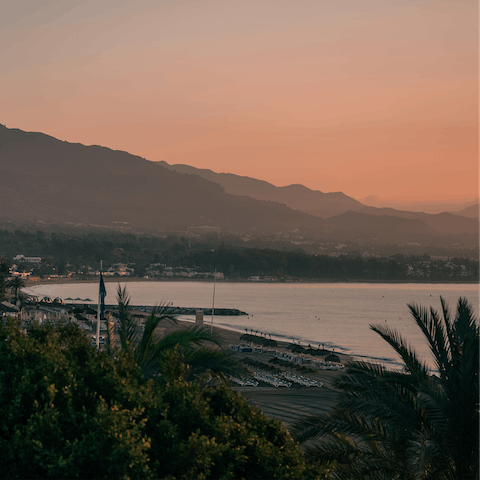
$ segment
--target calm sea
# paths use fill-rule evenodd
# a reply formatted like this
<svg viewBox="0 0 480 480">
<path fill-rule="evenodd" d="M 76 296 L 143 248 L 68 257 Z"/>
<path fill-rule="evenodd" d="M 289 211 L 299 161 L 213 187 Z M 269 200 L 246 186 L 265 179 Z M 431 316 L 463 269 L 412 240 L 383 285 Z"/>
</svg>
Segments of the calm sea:
<svg viewBox="0 0 480 480">
<path fill-rule="evenodd" d="M 243 332 L 252 329 L 282 340 L 295 340 L 305 345 L 320 346 L 351 354 L 358 358 L 364 357 L 397 365 L 398 360 L 392 349 L 375 333 L 368 327 L 372 324 L 387 325 L 398 330 L 427 362 L 430 355 L 419 330 L 412 320 L 407 304 L 417 304 L 441 310 L 440 296 L 446 299 L 452 310 L 460 296 L 468 297 L 478 317 L 479 289 L 476 284 L 383 284 L 341 283 L 303 284 L 229 283 L 217 282 L 215 294 L 215 308 L 235 308 L 247 312 L 248 316 L 230 317 L 214 316 L 213 321 L 215 325 Z M 162 302 L 184 307 L 212 308 L 213 283 L 199 282 L 163 282 L 130 282 L 126 284 L 133 305 L 152 305 Z M 26 289 L 27 293 L 49 297 L 93 299 L 94 304 L 98 296 L 98 284 L 70 283 L 41 285 Z M 106 283 L 106 304 L 115 304 L 116 283 Z M 209 324 L 212 317 L 205 317 L 204 321 Z M 181 317 L 188 320 L 194 317 Z"/>
</svg>

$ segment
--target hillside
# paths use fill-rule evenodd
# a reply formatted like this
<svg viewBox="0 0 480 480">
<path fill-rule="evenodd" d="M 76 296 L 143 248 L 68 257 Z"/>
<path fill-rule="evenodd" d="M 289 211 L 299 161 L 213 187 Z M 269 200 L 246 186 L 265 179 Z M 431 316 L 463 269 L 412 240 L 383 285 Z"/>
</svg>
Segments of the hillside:
<svg viewBox="0 0 480 480">
<path fill-rule="evenodd" d="M 444 234 L 454 235 L 463 234 L 478 234 L 478 221 L 473 218 L 475 212 L 474 208 L 466 209 L 464 214 L 441 213 L 435 214 L 407 211 L 390 208 L 379 208 L 365 205 L 341 192 L 328 193 L 312 190 L 302 185 L 292 185 L 279 187 L 262 180 L 226 173 L 217 173 L 207 169 L 200 169 L 186 165 L 170 165 L 164 161 L 157 164 L 175 171 L 199 176 L 219 184 L 229 193 L 237 195 L 247 195 L 256 199 L 275 201 L 284 204 L 293 209 L 318 216 L 325 219 L 327 224 L 333 224 L 333 217 L 349 212 L 357 212 L 382 217 L 379 224 L 383 223 L 385 228 L 376 227 L 379 234 L 392 238 L 393 231 L 401 231 L 404 226 L 412 235 L 414 231 L 423 237 L 427 235 Z M 422 221 L 420 222 L 394 222 L 390 219 L 384 217 L 394 217 Z M 425 224 L 432 229 L 424 231 Z M 368 218 L 366 217 L 356 216 L 356 218 Z M 366 223 L 373 226 L 372 222 Z M 478 206 L 476 212 L 478 218 Z M 355 222 L 350 226 L 353 228 Z"/>
<path fill-rule="evenodd" d="M 448 213 L 434 215 L 368 207 L 341 193 L 325 193 L 311 190 L 301 185 L 280 187 L 255 179 L 211 172 L 205 177 L 192 173 L 198 169 L 182 168 L 191 173 L 181 173 L 165 166 L 128 153 L 97 146 L 87 146 L 65 142 L 41 133 L 30 133 L 0 126 L 0 219 L 6 220 L 63 224 L 67 223 L 144 232 L 176 232 L 185 234 L 191 226 L 220 227 L 221 233 L 246 234 L 261 236 L 276 234 L 302 236 L 312 239 L 340 240 L 362 238 L 369 241 L 385 243 L 404 243 L 415 242 L 437 244 L 463 243 L 478 244 L 478 220 Z M 306 213 L 320 207 L 323 212 L 340 212 L 325 219 Z M 224 185 L 211 181 L 221 178 Z M 263 199 L 248 197 L 247 192 Z"/>
<path fill-rule="evenodd" d="M 479 209 L 480 207 L 478 203 L 476 205 L 472 205 L 454 213 L 457 215 L 463 216 L 471 218 L 476 218 L 478 221 L 479 215 Z"/>
<path fill-rule="evenodd" d="M 435 214 L 397 210 L 389 208 L 364 207 L 358 212 L 378 216 L 389 216 L 407 219 L 415 219 L 423 221 L 426 225 L 438 232 L 444 234 L 450 234 L 454 235 L 461 234 L 474 234 L 478 235 L 479 229 L 478 218 L 468 218 L 468 216 L 446 212 Z"/>
<path fill-rule="evenodd" d="M 102 225 L 110 227 L 121 224 L 145 231 L 186 231 L 189 226 L 219 226 L 223 232 L 267 234 L 296 231 L 316 236 L 323 232 L 323 220 L 276 203 L 228 194 L 217 184 L 196 176 L 180 174 L 137 156 L 103 147 L 67 143 L 41 133 L 30 133 L 0 126 L 0 201 L 2 205 L 1 216 L 14 219 L 62 223 L 67 222 Z"/>
<path fill-rule="evenodd" d="M 217 173 L 207 169 L 200 169 L 186 165 L 170 165 L 165 162 L 158 162 L 160 166 L 182 173 L 186 173 L 199 176 L 221 185 L 227 193 L 238 195 L 246 195 L 259 200 L 268 200 L 278 202 L 286 205 L 293 209 L 298 210 L 324 218 L 345 212 L 349 210 L 357 210 L 363 208 L 363 204 L 341 192 L 325 193 L 313 190 L 298 184 L 280 187 L 258 179 L 226 173 Z"/>
<path fill-rule="evenodd" d="M 474 244 L 478 243 L 478 232 L 472 233 L 451 233 L 439 232 L 420 218 L 408 218 L 391 215 L 375 215 L 358 212 L 349 211 L 326 220 L 329 233 L 336 238 L 343 238 L 347 240 L 360 240 L 370 243 L 383 243 L 400 244 L 415 243 L 436 245 L 462 243 Z"/>
</svg>

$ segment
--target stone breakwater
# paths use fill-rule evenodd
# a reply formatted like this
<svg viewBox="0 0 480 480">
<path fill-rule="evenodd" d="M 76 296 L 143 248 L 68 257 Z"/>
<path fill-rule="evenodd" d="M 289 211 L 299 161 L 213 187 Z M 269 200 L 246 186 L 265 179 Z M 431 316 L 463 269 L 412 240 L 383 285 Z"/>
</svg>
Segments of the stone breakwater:
<svg viewBox="0 0 480 480">
<path fill-rule="evenodd" d="M 212 308 L 199 308 L 183 307 L 171 306 L 173 315 L 188 315 L 195 316 L 197 311 L 202 310 L 205 317 L 212 315 Z M 214 308 L 214 316 L 246 316 L 250 314 L 240 310 L 232 308 Z M 52 303 L 51 305 L 55 305 L 62 308 L 70 308 L 91 309 L 93 313 L 98 309 L 96 304 L 77 303 L 59 304 Z M 134 311 L 146 313 L 151 313 L 154 307 L 150 306 L 132 305 Z M 106 304 L 105 306 L 107 310 L 114 310 L 119 306 L 114 304 Z"/>
<path fill-rule="evenodd" d="M 212 315 L 212 309 L 191 308 L 179 307 L 173 307 L 173 313 L 176 315 L 195 315 L 197 310 L 202 310 L 205 317 L 206 316 Z M 241 311 L 237 309 L 223 308 L 214 308 L 214 316 L 239 316 L 248 315 L 248 313 Z"/>
</svg>

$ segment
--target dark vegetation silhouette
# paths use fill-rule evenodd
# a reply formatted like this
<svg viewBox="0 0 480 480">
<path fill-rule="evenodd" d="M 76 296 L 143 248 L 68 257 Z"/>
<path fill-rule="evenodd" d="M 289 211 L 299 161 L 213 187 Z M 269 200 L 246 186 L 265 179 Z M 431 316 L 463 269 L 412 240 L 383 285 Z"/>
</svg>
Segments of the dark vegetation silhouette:
<svg viewBox="0 0 480 480">
<path fill-rule="evenodd" d="M 6 324 L 0 323 L 0 413 L 2 420 L 0 439 L 0 470 L 2 478 L 140 478 L 145 479 L 166 478 L 175 479 L 210 478 L 310 478 L 301 452 L 281 422 L 267 418 L 219 380 L 207 382 L 198 378 L 193 382 L 188 379 L 189 366 L 181 346 L 166 348 L 153 364 L 156 374 L 146 376 L 150 371 L 143 362 L 143 370 L 136 360 L 141 361 L 143 348 L 130 348 L 129 335 L 125 335 L 126 347 L 112 355 L 94 348 L 85 334 L 72 324 L 57 326 L 48 323 L 41 327 L 33 324 L 26 334 L 14 320 Z M 152 342 L 153 351 L 158 352 L 158 342 Z"/>
<path fill-rule="evenodd" d="M 165 266 L 191 268 L 200 273 L 220 271 L 228 278 L 245 278 L 262 275 L 291 278 L 300 278 L 340 280 L 358 279 L 369 280 L 420 280 L 427 277 L 431 280 L 466 281 L 478 280 L 479 265 L 476 259 L 458 257 L 459 251 L 439 252 L 444 258 L 434 258 L 427 255 L 407 255 L 399 254 L 376 257 L 365 257 L 357 251 L 338 256 L 310 254 L 296 247 L 283 250 L 248 246 L 241 240 L 243 247 L 225 242 L 220 239 L 194 239 L 171 237 L 164 238 L 117 233 L 100 233 L 72 234 L 0 230 L 0 255 L 11 258 L 20 253 L 43 258 L 41 264 L 33 264 L 26 262 L 16 262 L 19 271 L 32 271 L 32 275 L 63 275 L 79 272 L 88 273 L 89 268 L 97 269 L 101 258 L 106 269 L 115 264 L 122 263 L 130 266 L 134 277 L 162 275 Z M 21 244 L 23 252 L 18 252 Z"/>
<path fill-rule="evenodd" d="M 17 302 L 18 296 L 20 290 L 25 287 L 25 281 L 23 278 L 19 276 L 15 276 L 9 281 L 8 285 L 12 291 L 14 295 L 15 304 Z"/>
<path fill-rule="evenodd" d="M 404 364 L 404 372 L 392 371 L 379 364 L 356 362 L 349 364 L 345 373 L 336 380 L 335 385 L 341 392 L 338 402 L 331 412 L 322 416 L 311 416 L 299 422 L 294 429 L 295 439 L 306 443 L 309 458 L 333 464 L 336 479 L 405 480 L 478 480 L 479 467 L 479 326 L 473 308 L 464 298 L 459 298 L 455 313 L 451 314 L 445 301 L 441 298 L 441 315 L 433 308 L 428 309 L 417 305 L 409 305 L 414 322 L 421 330 L 430 348 L 435 368 L 433 374 L 409 345 L 395 330 L 383 325 L 370 327 L 394 348 Z"/>
<path fill-rule="evenodd" d="M 7 287 L 8 284 L 7 279 L 10 273 L 10 265 L 6 260 L 4 257 L 0 256 L 0 301 L 3 301 L 5 298 L 5 294 Z"/>
<path fill-rule="evenodd" d="M 214 334 L 209 328 L 195 326 L 175 331 L 164 336 L 156 334 L 156 330 L 160 323 L 171 322 L 177 323 L 173 308 L 165 303 L 155 306 L 141 329 L 136 321 L 135 321 L 129 295 L 126 286 L 117 286 L 118 318 L 118 330 L 120 341 L 120 347 L 123 352 L 132 356 L 147 378 L 151 378 L 161 374 L 165 354 L 174 350 L 179 359 L 189 367 L 186 371 L 187 378 L 192 379 L 202 374 L 226 376 L 245 373 L 243 368 L 236 362 L 231 354 L 214 347 L 219 345 Z M 108 344 L 115 355 L 111 339 Z"/>
</svg>

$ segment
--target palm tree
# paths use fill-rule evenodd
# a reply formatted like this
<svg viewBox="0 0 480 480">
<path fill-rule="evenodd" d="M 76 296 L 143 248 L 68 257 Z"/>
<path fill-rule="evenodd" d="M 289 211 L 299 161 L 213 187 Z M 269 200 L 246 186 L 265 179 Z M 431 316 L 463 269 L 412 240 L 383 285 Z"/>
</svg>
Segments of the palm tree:
<svg viewBox="0 0 480 480">
<path fill-rule="evenodd" d="M 479 477 L 479 326 L 473 308 L 465 298 L 459 298 L 454 316 L 450 313 L 446 302 L 440 297 L 443 317 L 432 308 L 428 309 L 414 304 L 409 306 L 413 319 L 428 342 L 435 366 L 433 374 L 408 344 L 395 330 L 383 325 L 370 327 L 392 346 L 404 363 L 404 372 L 393 371 L 382 365 L 359 362 L 349 364 L 346 372 L 335 381 L 335 385 L 340 391 L 338 402 L 329 414 L 319 416 L 311 416 L 297 423 L 294 430 L 295 437 L 301 442 L 314 441 L 306 450 L 310 458 L 334 463 L 336 479 L 398 479 L 473 480 Z"/>
<path fill-rule="evenodd" d="M 25 307 L 28 296 L 24 294 L 19 292 L 18 297 L 17 305 L 19 309 L 19 316 L 21 320 L 23 312 L 23 311 Z"/>
<path fill-rule="evenodd" d="M 237 375 L 243 370 L 230 354 L 224 353 L 219 350 L 205 347 L 203 343 L 208 342 L 218 345 L 218 343 L 210 332 L 208 328 L 195 326 L 189 329 L 174 332 L 159 338 L 153 334 L 160 322 L 167 320 L 177 322 L 173 309 L 170 305 L 161 304 L 155 307 L 146 321 L 144 330 L 142 334 L 132 316 L 132 309 L 129 296 L 126 288 L 119 285 L 117 289 L 117 297 L 119 317 L 119 335 L 122 350 L 132 355 L 147 377 L 153 377 L 160 372 L 164 354 L 175 349 L 180 353 L 184 361 L 189 367 L 190 376 L 209 370 L 218 374 L 232 374 Z"/>
<path fill-rule="evenodd" d="M 22 277 L 18 276 L 14 276 L 9 282 L 9 286 L 13 292 L 14 294 L 15 300 L 15 304 L 17 301 L 18 295 L 18 291 L 22 288 L 25 287 L 25 282 Z"/>
<path fill-rule="evenodd" d="M 8 263 L 2 258 L 4 257 L 0 257 L 0 301 L 3 301 L 5 298 L 5 292 L 7 285 L 7 276 L 9 275 L 10 271 L 10 267 Z"/>
</svg>

